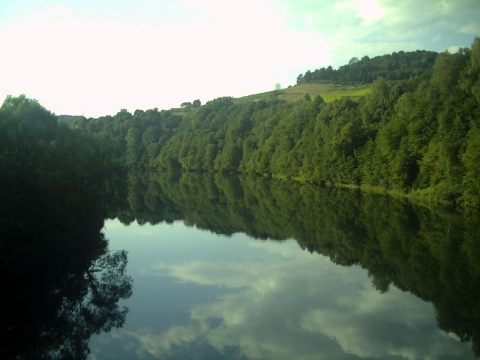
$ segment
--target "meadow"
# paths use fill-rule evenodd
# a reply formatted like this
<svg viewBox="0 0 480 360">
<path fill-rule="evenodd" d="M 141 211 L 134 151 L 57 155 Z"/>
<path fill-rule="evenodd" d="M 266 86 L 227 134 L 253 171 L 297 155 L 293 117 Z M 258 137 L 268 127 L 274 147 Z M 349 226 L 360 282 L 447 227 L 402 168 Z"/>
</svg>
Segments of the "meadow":
<svg viewBox="0 0 480 360">
<path fill-rule="evenodd" d="M 313 99 L 318 95 L 322 97 L 327 103 L 345 97 L 352 97 L 352 98 L 365 96 L 370 92 L 371 84 L 349 85 L 318 83 L 307 83 L 309 84 L 304 84 L 292 86 L 279 90 L 275 90 L 257 94 L 250 95 L 236 99 L 237 102 L 266 100 L 275 97 L 288 102 L 293 102 L 301 100 L 307 94 Z"/>
</svg>

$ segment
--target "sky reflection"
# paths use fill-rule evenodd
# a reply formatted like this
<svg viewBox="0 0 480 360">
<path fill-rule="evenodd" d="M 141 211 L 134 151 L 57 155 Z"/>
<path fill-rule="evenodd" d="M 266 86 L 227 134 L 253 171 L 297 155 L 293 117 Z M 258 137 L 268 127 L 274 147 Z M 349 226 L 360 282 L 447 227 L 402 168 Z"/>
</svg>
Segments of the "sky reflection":
<svg viewBox="0 0 480 360">
<path fill-rule="evenodd" d="M 97 337 L 91 341 L 91 359 L 100 359 L 114 354 L 117 358 L 164 359 L 196 358 L 223 359 L 361 359 L 367 358 L 392 359 L 426 359 L 473 358 L 469 345 L 461 342 L 437 328 L 434 310 L 431 305 L 393 287 L 384 295 L 374 289 L 365 271 L 358 266 L 342 267 L 332 264 L 328 258 L 301 250 L 295 241 L 278 242 L 254 240 L 240 233 L 228 238 L 186 226 L 181 223 L 122 227 L 115 221 L 109 221 L 105 231 L 112 248 L 126 248 L 129 252 L 129 273 L 134 277 L 134 294 L 127 302 L 130 309 L 124 328 Z"/>
</svg>

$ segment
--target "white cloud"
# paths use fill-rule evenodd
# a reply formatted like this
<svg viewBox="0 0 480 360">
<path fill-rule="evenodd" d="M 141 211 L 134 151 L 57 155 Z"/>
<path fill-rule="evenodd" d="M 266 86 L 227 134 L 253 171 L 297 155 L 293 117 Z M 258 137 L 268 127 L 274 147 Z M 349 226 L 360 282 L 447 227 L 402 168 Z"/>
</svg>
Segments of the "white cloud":
<svg viewBox="0 0 480 360">
<path fill-rule="evenodd" d="M 476 22 L 470 22 L 469 24 L 462 26 L 459 30 L 460 33 L 475 36 L 480 36 L 480 23 Z"/>
<path fill-rule="evenodd" d="M 317 2 L 309 0 L 278 0 L 280 9 L 291 26 L 308 33 L 322 34 L 325 41 L 330 45 L 331 65 L 337 67 L 345 64 L 353 57 L 360 57 L 367 55 L 371 57 L 399 51 L 429 50 L 441 51 L 454 45 L 470 46 L 472 39 L 474 28 L 470 29 L 465 24 L 477 24 L 480 16 L 480 8 L 477 0 L 447 0 L 440 2 L 420 2 L 412 0 L 399 1 L 395 0 L 334 0 Z M 318 63 L 317 68 L 325 65 Z"/>
<path fill-rule="evenodd" d="M 4 24 L 0 38 L 0 47 L 10 49 L 9 56 L 0 59 L 0 96 L 26 94 L 37 99 L 46 107 L 57 113 L 85 113 L 88 117 L 115 113 L 122 108 L 133 111 L 139 108 L 162 108 L 175 107 L 184 101 L 199 98 L 204 101 L 224 95 L 238 96 L 272 90 L 275 83 L 293 84 L 299 72 L 312 64 L 328 60 L 328 49 L 320 37 L 314 34 L 307 35 L 291 32 L 265 2 L 234 4 L 192 0 L 186 4 L 194 5 L 203 15 L 194 20 L 158 23 L 151 21 L 136 23 L 111 19 L 101 20 L 94 17 L 83 17 L 70 6 L 52 6 L 15 24 Z"/>
<path fill-rule="evenodd" d="M 376 0 L 346 0 L 335 3 L 335 9 L 342 11 L 353 11 L 355 17 L 360 18 L 364 23 L 368 24 L 381 18 L 385 15 L 385 10 L 380 6 Z"/>
<path fill-rule="evenodd" d="M 473 35 L 479 33 L 480 8 L 474 0 L 446 0 L 433 5 L 429 2 L 385 0 L 344 0 L 340 1 L 286 0 L 248 0 L 241 3 L 209 0 L 96 2 L 87 0 L 83 2 L 27 2 L 11 8 L 0 20 L 0 45 L 9 54 L 0 58 L 0 97 L 24 93 L 39 100 L 43 105 L 54 112 L 97 116 L 115 113 L 122 108 L 132 111 L 137 109 L 177 107 L 181 102 L 199 98 L 204 102 L 212 98 L 226 95 L 239 96 L 271 90 L 277 82 L 285 86 L 295 83 L 298 73 L 329 65 L 336 67 L 345 64 L 351 57 L 374 56 L 401 50 L 427 49 L 441 51 L 454 45 L 470 46 Z"/>
<path fill-rule="evenodd" d="M 368 23 L 381 19 L 385 14 L 385 10 L 380 6 L 376 0 L 357 0 L 356 3 L 358 14 L 362 19 Z"/>
</svg>

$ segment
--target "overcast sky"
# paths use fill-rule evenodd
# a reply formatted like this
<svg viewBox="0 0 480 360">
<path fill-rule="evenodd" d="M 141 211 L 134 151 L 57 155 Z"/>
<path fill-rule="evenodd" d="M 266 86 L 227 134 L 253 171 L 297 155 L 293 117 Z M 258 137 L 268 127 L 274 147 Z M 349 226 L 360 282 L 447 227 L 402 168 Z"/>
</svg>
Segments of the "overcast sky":
<svg viewBox="0 0 480 360">
<path fill-rule="evenodd" d="M 132 112 L 138 109 L 178 107 L 181 102 L 200 99 L 202 103 L 220 96 L 239 96 L 273 90 L 277 82 L 283 87 L 294 84 L 299 73 L 331 65 L 336 68 L 348 62 L 352 57 L 375 56 L 394 52 L 415 50 L 454 51 L 460 47 L 470 47 L 475 36 L 480 36 L 480 0 L 184 0 L 37 0 L 0 0 L 0 102 L 8 95 L 24 94 L 39 101 L 43 106 L 57 114 L 83 115 L 93 117 L 116 113 L 124 108 Z"/>
</svg>

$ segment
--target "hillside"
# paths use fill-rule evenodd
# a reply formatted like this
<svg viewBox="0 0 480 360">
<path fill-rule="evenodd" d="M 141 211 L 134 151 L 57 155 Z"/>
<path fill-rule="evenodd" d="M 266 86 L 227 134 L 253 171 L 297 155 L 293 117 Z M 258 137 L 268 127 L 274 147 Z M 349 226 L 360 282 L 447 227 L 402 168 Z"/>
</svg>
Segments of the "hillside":
<svg viewBox="0 0 480 360">
<path fill-rule="evenodd" d="M 439 53 L 429 71 L 401 80 L 390 80 L 382 76 L 371 84 L 341 85 L 314 83 L 302 84 L 285 89 L 236 99 L 225 97 L 210 101 L 198 108 L 183 112 L 150 110 L 131 113 L 123 111 L 112 117 L 75 120 L 72 125 L 108 142 L 114 149 L 119 161 L 131 168 L 153 168 L 159 171 L 182 170 L 196 172 L 215 172 L 252 175 L 294 180 L 319 184 L 350 186 L 456 204 L 480 207 L 480 38 L 476 38 L 471 49 L 465 49 L 455 54 Z M 391 68 L 393 74 L 399 73 L 396 68 Z"/>
<path fill-rule="evenodd" d="M 336 84 L 330 83 L 326 84 L 316 83 L 310 83 L 308 84 L 304 84 L 292 86 L 283 89 L 257 94 L 250 95 L 236 99 L 239 102 L 247 102 L 252 101 L 267 100 L 278 97 L 278 99 L 290 102 L 302 100 L 307 93 L 312 99 L 319 95 L 326 102 L 330 102 L 345 97 L 349 97 L 354 98 L 364 96 L 369 93 L 372 84 L 348 85 Z"/>
</svg>

